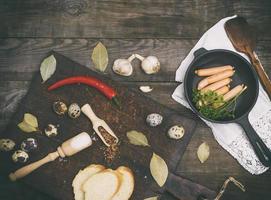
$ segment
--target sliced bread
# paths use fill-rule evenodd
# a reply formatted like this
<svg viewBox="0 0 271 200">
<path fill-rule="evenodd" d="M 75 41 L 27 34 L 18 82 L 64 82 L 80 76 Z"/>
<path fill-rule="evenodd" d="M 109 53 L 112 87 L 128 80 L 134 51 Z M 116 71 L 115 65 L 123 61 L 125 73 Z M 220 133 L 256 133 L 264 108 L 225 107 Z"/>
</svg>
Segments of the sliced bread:
<svg viewBox="0 0 271 200">
<path fill-rule="evenodd" d="M 119 189 L 120 184 L 120 180 L 121 178 L 119 174 L 114 171 L 110 169 L 107 169 L 103 171 L 93 175 L 83 184 L 83 190 L 85 193 L 85 200 L 110 200 L 115 194 Z"/>
<path fill-rule="evenodd" d="M 133 192 L 134 188 L 134 177 L 132 171 L 127 167 L 122 166 L 118 168 L 117 168 L 116 172 L 119 172 L 121 175 L 121 184 L 118 191 L 117 192 L 112 198 L 112 200 L 128 200 L 131 196 Z"/>
<path fill-rule="evenodd" d="M 105 167 L 101 165 L 97 165 L 94 164 L 90 165 L 84 169 L 79 171 L 79 172 L 75 177 L 73 180 L 72 184 L 74 193 L 74 199 L 77 200 L 84 200 L 84 193 L 82 189 L 82 187 L 85 181 L 93 175 L 104 170 L 105 168 Z"/>
</svg>

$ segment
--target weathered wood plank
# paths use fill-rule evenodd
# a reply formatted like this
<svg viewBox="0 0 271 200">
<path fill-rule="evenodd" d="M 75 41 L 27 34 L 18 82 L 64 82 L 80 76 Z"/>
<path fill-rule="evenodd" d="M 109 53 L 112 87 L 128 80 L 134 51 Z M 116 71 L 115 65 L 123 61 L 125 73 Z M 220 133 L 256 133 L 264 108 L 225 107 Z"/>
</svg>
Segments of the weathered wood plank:
<svg viewBox="0 0 271 200">
<path fill-rule="evenodd" d="M 196 40 L 188 39 L 106 39 L 101 40 L 106 46 L 109 53 L 109 64 L 106 73 L 115 80 L 120 81 L 144 81 L 148 82 L 153 81 L 174 81 L 175 77 L 175 72 L 181 62 L 196 42 Z M 33 73 L 39 70 L 40 63 L 50 50 L 54 50 L 72 59 L 81 64 L 93 69 L 93 64 L 91 61 L 90 57 L 92 50 L 99 40 L 92 39 L 0 39 L 0 66 L 1 80 L 31 80 Z M 158 74 L 152 75 L 146 75 L 140 68 L 140 64 L 139 60 L 133 60 L 134 74 L 129 77 L 122 77 L 114 74 L 112 70 L 112 66 L 115 59 L 120 58 L 128 58 L 132 53 L 137 53 L 143 56 L 154 55 L 158 57 L 161 63 L 161 70 Z M 268 40 L 259 42 L 257 51 L 264 67 L 265 67 L 269 76 L 271 77 L 271 58 L 270 54 L 271 48 L 271 40 Z"/>
<path fill-rule="evenodd" d="M 238 180 L 246 186 L 246 193 L 241 192 L 236 186 L 231 186 L 227 189 L 225 194 L 229 195 L 227 199 L 258 199 L 269 200 L 271 193 L 270 189 L 271 180 L 270 178 L 271 174 L 270 170 L 262 175 L 253 176 L 243 169 L 236 160 L 227 153 L 214 139 L 210 129 L 206 125 L 202 123 L 196 130 L 190 143 L 187 148 L 185 153 L 178 167 L 177 172 L 178 174 L 196 182 L 200 183 L 218 191 L 223 183 L 228 177 L 232 176 Z M 210 156 L 208 160 L 202 165 L 199 161 L 196 152 L 198 147 L 203 141 L 207 142 L 210 147 Z"/>
<path fill-rule="evenodd" d="M 106 73 L 112 76 L 115 80 L 135 81 L 174 81 L 175 72 L 181 61 L 183 59 L 195 42 L 194 40 L 163 40 L 142 39 L 144 40 L 130 39 L 126 40 L 118 39 L 116 40 L 101 40 L 108 50 L 109 54 L 109 64 Z M 0 69 L 2 80 L 15 80 L 29 80 L 33 77 L 27 73 L 38 71 L 40 64 L 42 60 L 50 50 L 54 50 L 84 65 L 93 69 L 93 64 L 91 61 L 91 53 L 98 40 L 86 39 L 7 39 L 2 39 L 0 42 Z M 158 57 L 161 63 L 161 71 L 154 76 L 144 74 L 140 67 L 140 63 L 138 59 L 133 61 L 134 71 L 133 75 L 128 78 L 115 75 L 112 70 L 112 66 L 115 59 L 122 58 L 127 58 L 134 53 L 137 53 L 143 56 L 154 55 Z"/>
<path fill-rule="evenodd" d="M 12 0 L 1 0 L 0 14 L 1 24 L 0 37 L 77 37 L 100 38 L 189 38 L 197 38 L 209 27 L 220 19 L 229 15 L 238 14 L 246 16 L 251 22 L 259 28 L 259 32 L 262 38 L 269 38 L 271 35 L 271 23 L 270 14 L 271 4 L 269 0 L 253 1 L 254 0 L 247 1 L 243 0 L 239 1 L 227 1 L 211 0 L 207 1 L 171 0 L 165 1 L 161 0 L 157 1 L 150 0 L 144 1 L 110 0 L 112 1 L 86 0 L 66 0 L 62 1 L 46 0 L 34 0 L 28 1 Z"/>
</svg>

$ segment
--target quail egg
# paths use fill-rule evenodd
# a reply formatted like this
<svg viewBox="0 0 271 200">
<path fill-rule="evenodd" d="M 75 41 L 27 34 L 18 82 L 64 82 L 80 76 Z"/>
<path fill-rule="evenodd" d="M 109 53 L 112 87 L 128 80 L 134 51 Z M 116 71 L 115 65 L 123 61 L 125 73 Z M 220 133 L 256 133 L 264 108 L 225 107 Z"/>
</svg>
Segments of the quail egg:
<svg viewBox="0 0 271 200">
<path fill-rule="evenodd" d="M 177 125 L 172 126 L 168 131 L 168 134 L 169 138 L 174 139 L 181 139 L 183 136 L 185 132 L 185 130 L 183 126 Z"/>
<path fill-rule="evenodd" d="M 146 119 L 147 124 L 152 127 L 154 127 L 160 125 L 162 122 L 163 118 L 160 114 L 154 113 L 150 114 L 149 114 Z"/>
<path fill-rule="evenodd" d="M 66 104 L 60 101 L 57 101 L 53 103 L 53 109 L 55 113 L 59 115 L 63 115 L 67 112 L 67 108 Z"/>
<path fill-rule="evenodd" d="M 53 137 L 57 135 L 58 135 L 58 131 L 57 126 L 56 126 L 52 124 L 48 124 L 44 131 L 47 136 L 49 137 Z"/>
<path fill-rule="evenodd" d="M 37 149 L 38 148 L 38 144 L 36 139 L 32 138 L 28 138 L 22 142 L 21 145 L 21 149 L 26 152 L 29 152 Z"/>
<path fill-rule="evenodd" d="M 18 150 L 14 152 L 12 156 L 12 160 L 16 163 L 19 162 L 19 163 L 23 163 L 27 162 L 28 158 L 29 160 L 29 155 L 24 151 L 22 150 Z"/>
<path fill-rule="evenodd" d="M 13 140 L 9 139 L 0 139 L 0 150 L 3 151 L 9 151 L 13 149 L 15 145 L 15 142 Z"/>
<path fill-rule="evenodd" d="M 77 103 L 73 103 L 69 106 L 68 111 L 68 115 L 72 118 L 74 119 L 79 117 L 81 113 L 81 110 L 78 104 Z"/>
</svg>

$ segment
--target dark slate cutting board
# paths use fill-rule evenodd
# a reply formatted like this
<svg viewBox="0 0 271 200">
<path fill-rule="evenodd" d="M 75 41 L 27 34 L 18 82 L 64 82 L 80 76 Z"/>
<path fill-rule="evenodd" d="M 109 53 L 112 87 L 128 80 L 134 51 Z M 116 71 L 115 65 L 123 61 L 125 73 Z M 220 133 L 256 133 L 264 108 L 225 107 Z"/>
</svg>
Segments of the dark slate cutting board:
<svg viewBox="0 0 271 200">
<path fill-rule="evenodd" d="M 116 159 L 111 166 L 107 165 L 103 157 L 102 142 L 99 140 L 90 147 L 69 158 L 62 160 L 57 160 L 47 164 L 21 180 L 21 181 L 58 199 L 63 199 L 68 200 L 73 199 L 73 195 L 71 183 L 74 177 L 79 170 L 91 164 L 96 163 L 105 165 L 114 169 L 121 165 L 129 166 L 134 173 L 136 183 L 135 190 L 131 199 L 141 200 L 147 197 L 155 195 L 160 189 L 150 174 L 149 165 L 150 160 L 153 151 L 164 159 L 168 165 L 170 171 L 174 172 L 194 131 L 196 124 L 194 120 L 182 116 L 170 109 L 148 98 L 141 93 L 118 83 L 114 82 L 108 78 L 89 69 L 57 53 L 52 52 L 57 60 L 57 69 L 55 73 L 45 84 L 41 84 L 41 78 L 39 74 L 34 77 L 29 90 L 26 96 L 20 104 L 18 110 L 13 117 L 7 127 L 6 131 L 1 134 L 1 138 L 10 138 L 17 142 L 16 150 L 21 142 L 28 137 L 36 137 L 39 143 L 39 148 L 36 152 L 30 153 L 30 159 L 27 164 L 42 158 L 51 152 L 55 151 L 57 146 L 62 142 L 70 138 L 83 131 L 93 134 L 91 122 L 82 114 L 78 119 L 71 119 L 67 116 L 58 116 L 52 110 L 52 103 L 57 100 L 61 100 L 68 104 L 76 102 L 81 106 L 86 103 L 90 104 L 97 116 L 105 120 L 112 129 L 121 140 L 120 153 L 120 158 Z M 122 105 L 121 110 L 114 106 L 100 93 L 96 90 L 84 85 L 79 85 L 65 86 L 54 91 L 48 92 L 47 87 L 58 80 L 75 75 L 86 75 L 93 76 L 102 80 L 116 89 Z M 17 126 L 26 112 L 34 114 L 38 119 L 41 131 L 48 123 L 59 124 L 60 128 L 59 135 L 54 139 L 60 142 L 54 141 L 36 133 L 23 133 Z M 130 130 L 137 130 L 145 133 L 152 148 L 136 146 L 129 144 L 126 137 L 126 132 Z M 11 172 L 23 166 L 23 164 L 12 164 L 11 157 L 12 152 L 8 153 L 0 152 L 0 168 L 1 174 L 6 176 Z M 167 129 L 176 124 L 184 126 L 186 132 L 184 136 L 181 140 L 177 141 L 169 139 L 166 135 Z M 152 128 L 148 126 L 145 121 L 146 116 L 151 113 L 159 113 L 164 117 L 164 121 L 160 126 Z"/>
</svg>

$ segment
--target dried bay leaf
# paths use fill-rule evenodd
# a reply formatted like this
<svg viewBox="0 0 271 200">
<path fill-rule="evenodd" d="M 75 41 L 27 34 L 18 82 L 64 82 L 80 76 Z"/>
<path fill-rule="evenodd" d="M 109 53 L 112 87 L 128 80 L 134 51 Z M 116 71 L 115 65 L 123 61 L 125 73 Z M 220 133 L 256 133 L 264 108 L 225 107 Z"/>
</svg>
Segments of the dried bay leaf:
<svg viewBox="0 0 271 200">
<path fill-rule="evenodd" d="M 25 113 L 24 116 L 24 122 L 31 126 L 35 128 L 38 128 L 38 123 L 37 118 L 33 115 L 29 113 Z"/>
<path fill-rule="evenodd" d="M 33 127 L 25 122 L 24 120 L 23 122 L 19 123 L 18 126 L 22 131 L 29 133 L 34 132 L 38 130 L 37 128 Z"/>
<path fill-rule="evenodd" d="M 154 197 L 145 198 L 144 200 L 158 200 L 158 196 L 154 196 Z"/>
<path fill-rule="evenodd" d="M 41 64 L 40 68 L 40 72 L 43 82 L 43 83 L 47 81 L 54 73 L 56 70 L 56 60 L 54 56 L 52 55 L 44 59 L 42 63 Z"/>
<path fill-rule="evenodd" d="M 165 183 L 167 179 L 168 175 L 168 168 L 166 162 L 158 155 L 154 153 L 153 154 L 150 163 L 150 170 L 153 177 L 159 186 L 162 187 Z"/>
<path fill-rule="evenodd" d="M 210 149 L 207 143 L 203 142 L 198 148 L 197 153 L 198 159 L 199 159 L 201 163 L 204 163 L 208 158 L 210 154 Z"/>
<path fill-rule="evenodd" d="M 130 143 L 135 145 L 144 146 L 150 146 L 146 137 L 142 132 L 138 132 L 138 131 L 133 130 L 128 132 L 126 133 L 128 134 L 126 134 L 128 138 Z"/>
<path fill-rule="evenodd" d="M 36 117 L 34 115 L 29 113 L 25 113 L 24 116 L 23 120 L 22 122 L 18 124 L 18 127 L 24 132 L 25 132 L 29 133 L 39 131 L 38 126 L 38 121 Z"/>
<path fill-rule="evenodd" d="M 99 42 L 93 50 L 92 55 L 91 57 L 96 69 L 102 72 L 104 72 L 105 71 L 108 64 L 108 55 L 106 47 L 100 42 Z"/>
</svg>

